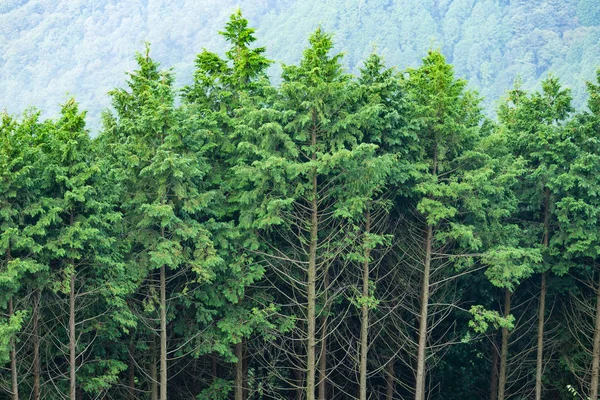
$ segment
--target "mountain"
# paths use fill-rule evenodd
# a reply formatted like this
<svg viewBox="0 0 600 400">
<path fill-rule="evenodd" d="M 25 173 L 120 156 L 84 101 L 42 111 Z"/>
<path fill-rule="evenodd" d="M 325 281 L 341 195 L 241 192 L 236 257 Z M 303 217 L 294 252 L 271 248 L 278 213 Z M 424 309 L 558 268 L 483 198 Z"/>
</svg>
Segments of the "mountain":
<svg viewBox="0 0 600 400">
<path fill-rule="evenodd" d="M 525 89 L 533 88 L 548 72 L 556 75 L 573 90 L 575 105 L 581 107 L 585 101 L 585 81 L 591 79 L 600 63 L 600 2 L 596 0 L 247 0 L 146 0 L 130 1 L 108 0 L 3 0 L 0 5 L 0 107 L 15 115 L 30 105 L 43 110 L 45 116 L 55 116 L 68 94 L 73 95 L 88 111 L 92 132 L 100 128 L 100 111 L 109 106 L 108 90 L 123 84 L 134 65 L 134 53 L 143 49 L 144 41 L 151 42 L 153 56 L 164 65 L 173 67 L 180 85 L 190 82 L 195 55 L 205 48 L 220 53 L 225 44 L 218 33 L 232 12 L 239 6 L 256 29 L 260 46 L 267 46 L 267 55 L 276 62 L 295 63 L 306 45 L 308 35 L 319 26 L 333 33 L 337 49 L 345 53 L 344 63 L 354 73 L 373 49 L 384 56 L 388 64 L 403 69 L 417 64 L 430 48 L 439 48 L 455 67 L 458 76 L 465 78 L 482 94 L 487 112 L 492 115 L 497 101 L 519 76 Z M 270 71 L 276 82 L 281 68 L 277 63 Z"/>
</svg>

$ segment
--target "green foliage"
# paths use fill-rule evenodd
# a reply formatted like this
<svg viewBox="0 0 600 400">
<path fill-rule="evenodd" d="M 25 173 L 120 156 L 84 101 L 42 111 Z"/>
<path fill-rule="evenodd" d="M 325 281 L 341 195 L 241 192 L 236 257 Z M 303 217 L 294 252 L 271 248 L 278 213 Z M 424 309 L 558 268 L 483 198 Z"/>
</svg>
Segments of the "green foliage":
<svg viewBox="0 0 600 400">
<path fill-rule="evenodd" d="M 577 7 L 577 16 L 581 24 L 585 26 L 595 26 L 600 25 L 600 6 L 597 1 L 591 0 L 579 0 Z"/>
</svg>

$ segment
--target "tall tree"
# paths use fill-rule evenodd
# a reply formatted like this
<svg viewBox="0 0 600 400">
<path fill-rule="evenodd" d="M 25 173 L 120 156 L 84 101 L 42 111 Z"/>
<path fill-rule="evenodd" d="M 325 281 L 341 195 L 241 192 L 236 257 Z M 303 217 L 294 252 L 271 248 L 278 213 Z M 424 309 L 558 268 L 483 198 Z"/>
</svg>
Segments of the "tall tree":
<svg viewBox="0 0 600 400">
<path fill-rule="evenodd" d="M 154 273 L 158 270 L 158 293 L 159 325 L 157 331 L 160 338 L 160 400 L 166 400 L 168 395 L 168 362 L 170 353 L 168 340 L 169 306 L 185 287 L 209 279 L 212 275 L 211 267 L 220 261 L 213 246 L 209 229 L 210 221 L 204 212 L 212 203 L 215 194 L 206 183 L 205 176 L 209 169 L 204 157 L 204 131 L 188 129 L 187 116 L 175 107 L 175 94 L 172 85 L 173 77 L 170 71 L 159 71 L 159 64 L 150 58 L 148 45 L 145 54 L 137 54 L 137 60 L 139 69 L 131 74 L 127 89 L 118 89 L 111 92 L 115 114 L 106 118 L 107 135 L 113 140 L 113 147 L 122 147 L 120 164 L 114 167 L 123 169 L 127 190 L 124 194 L 122 206 L 130 227 L 131 248 L 130 261 L 140 277 L 147 278 L 153 287 Z M 170 271 L 179 271 L 171 275 Z"/>
<path fill-rule="evenodd" d="M 559 199 L 555 188 L 557 176 L 561 175 L 567 166 L 573 159 L 573 150 L 568 138 L 564 136 L 562 126 L 573 110 L 571 104 L 571 97 L 569 89 L 562 88 L 557 78 L 550 77 L 542 82 L 542 91 L 528 96 L 518 88 L 509 93 L 509 102 L 501 106 L 499 114 L 501 120 L 506 126 L 513 153 L 524 160 L 527 171 L 518 190 L 523 206 L 518 212 L 523 232 L 527 232 L 523 237 L 524 246 L 541 246 L 546 260 L 540 267 L 541 277 L 537 338 L 535 393 L 536 400 L 542 400 L 542 381 L 544 366 L 544 332 L 546 313 L 547 274 L 553 262 L 552 257 L 553 252 L 550 248 L 552 234 L 555 224 L 553 214 L 554 205 Z"/>
</svg>

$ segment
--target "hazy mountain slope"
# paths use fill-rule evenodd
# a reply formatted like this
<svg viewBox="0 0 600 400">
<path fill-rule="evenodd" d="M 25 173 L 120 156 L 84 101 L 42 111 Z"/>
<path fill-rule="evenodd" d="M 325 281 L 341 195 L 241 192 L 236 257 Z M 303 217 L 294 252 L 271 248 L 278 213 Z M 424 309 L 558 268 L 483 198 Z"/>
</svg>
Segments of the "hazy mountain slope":
<svg viewBox="0 0 600 400">
<path fill-rule="evenodd" d="M 122 84 L 133 64 L 133 53 L 142 48 L 145 40 L 152 42 L 153 55 L 164 64 L 173 66 L 181 83 L 189 81 L 195 55 L 204 47 L 218 52 L 224 44 L 217 33 L 233 10 L 239 5 L 256 28 L 262 45 L 267 46 L 269 56 L 275 60 L 291 64 L 299 58 L 308 34 L 319 25 L 334 33 L 338 49 L 345 52 L 347 66 L 354 72 L 375 46 L 391 65 L 415 66 L 429 47 L 440 47 L 456 68 L 458 74 L 470 80 L 486 99 L 488 110 L 493 108 L 493 102 L 509 88 L 518 74 L 526 87 L 531 87 L 550 70 L 558 75 L 573 89 L 577 106 L 584 103 L 584 80 L 591 78 L 600 60 L 600 2 L 593 0 L 251 0 L 244 1 L 222 0 L 104 0 L 3 0 L 0 5 L 0 106 L 15 114 L 31 104 L 42 109 L 49 116 L 55 114 L 68 93 L 73 94 L 89 111 L 94 126 L 98 126 L 100 109 L 109 106 L 106 91 Z M 274 66 L 272 73 L 275 78 L 280 68 Z"/>
</svg>

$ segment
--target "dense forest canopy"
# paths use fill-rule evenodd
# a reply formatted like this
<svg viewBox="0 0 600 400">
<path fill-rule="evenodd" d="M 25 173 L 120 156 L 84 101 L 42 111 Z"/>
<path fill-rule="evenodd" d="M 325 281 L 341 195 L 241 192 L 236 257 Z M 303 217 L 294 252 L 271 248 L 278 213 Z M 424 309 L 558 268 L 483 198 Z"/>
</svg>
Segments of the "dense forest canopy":
<svg viewBox="0 0 600 400">
<path fill-rule="evenodd" d="M 457 76 L 464 78 L 483 95 L 486 113 L 493 116 L 497 101 L 520 75 L 524 89 L 533 89 L 549 73 L 556 74 L 572 91 L 575 106 L 583 107 L 585 103 L 585 86 L 581 83 L 593 78 L 595 66 L 600 63 L 600 3 L 594 0 L 251 0 L 203 0 L 197 1 L 175 0 L 105 1 L 81 0 L 5 0 L 0 5 L 0 107 L 13 113 L 33 105 L 43 110 L 46 116 L 58 115 L 57 97 L 66 102 L 69 94 L 76 96 L 88 113 L 93 133 L 98 132 L 101 110 L 110 105 L 105 94 L 112 88 L 124 84 L 123 72 L 134 68 L 130 55 L 148 41 L 154 44 L 153 56 L 165 65 L 174 67 L 179 84 L 189 84 L 193 69 L 194 55 L 207 48 L 222 54 L 226 47 L 224 39 L 214 35 L 237 6 L 241 6 L 257 29 L 257 34 L 267 49 L 267 57 L 276 61 L 269 73 L 275 80 L 279 79 L 282 63 L 293 63 L 300 57 L 308 36 L 319 25 L 333 34 L 337 50 L 346 53 L 342 64 L 355 74 L 374 46 L 388 64 L 399 68 L 416 67 L 429 49 L 440 49 L 450 63 L 455 65 Z"/>
<path fill-rule="evenodd" d="M 262 1 L 253 10 L 263 25 L 256 30 L 238 7 L 206 40 L 213 45 L 193 55 L 193 70 L 184 78 L 157 60 L 176 48 L 177 39 L 167 30 L 129 56 L 133 60 L 125 81 L 109 90 L 96 135 L 90 135 L 89 116 L 81 103 L 40 85 L 44 101 L 62 105 L 53 119 L 27 107 L 0 115 L 0 397 L 10 399 L 197 399 L 201 400 L 454 399 L 599 399 L 600 379 L 600 66 L 588 63 L 597 47 L 582 48 L 575 68 L 597 71 L 586 81 L 574 72 L 570 79 L 586 90 L 578 106 L 574 90 L 542 68 L 509 83 L 506 92 L 486 102 L 467 80 L 461 79 L 458 50 L 463 39 L 431 49 L 405 67 L 385 48 L 356 44 L 361 53 L 340 53 L 335 37 L 352 38 L 369 31 L 338 25 L 307 28 L 298 21 L 294 33 L 274 23 L 283 13 L 327 17 L 328 1 L 320 4 Z M 551 29 L 571 26 L 592 36 L 598 16 L 597 3 L 583 0 L 557 10 L 559 2 L 468 2 L 424 2 L 433 21 L 468 9 L 472 18 L 478 6 L 495 7 L 506 18 L 513 7 L 527 12 L 515 24 L 515 35 L 527 35 L 528 20 Z M 304 50 L 274 59 L 280 45 L 306 28 Z M 335 13 L 348 12 L 362 25 L 372 3 L 346 4 Z M 34 2 L 2 4 L 4 14 L 25 10 L 28 18 L 44 8 Z M 142 5 L 161 17 L 147 24 L 158 26 L 179 14 L 148 1 Z M 125 5 L 71 2 L 66 15 Z M 111 75 L 114 64 L 90 67 L 93 76 Z M 524 56 L 508 34 L 503 49 Z M 389 18 L 397 11 L 393 2 L 379 3 Z M 506 65 L 490 75 L 498 79 L 511 68 Z M 561 57 L 579 45 L 574 43 L 557 52 Z M 539 19 L 550 7 L 553 20 Z"/>
</svg>

